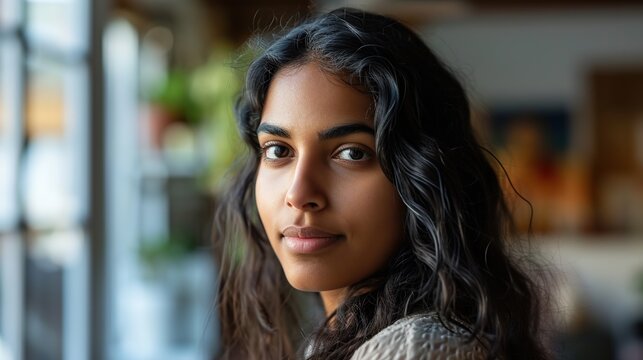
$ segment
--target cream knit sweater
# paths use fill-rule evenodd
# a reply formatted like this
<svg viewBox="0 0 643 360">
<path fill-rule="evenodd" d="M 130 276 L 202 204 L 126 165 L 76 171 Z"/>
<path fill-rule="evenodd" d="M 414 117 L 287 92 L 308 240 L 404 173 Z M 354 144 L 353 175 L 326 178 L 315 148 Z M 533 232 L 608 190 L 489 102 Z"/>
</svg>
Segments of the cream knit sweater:
<svg viewBox="0 0 643 360">
<path fill-rule="evenodd" d="M 380 359 L 395 360 L 453 359 L 465 359 L 470 360 L 486 359 L 487 351 L 478 341 L 467 342 L 468 337 L 465 331 L 454 325 L 447 329 L 436 314 L 419 314 L 406 317 L 397 321 L 377 334 L 358 348 L 350 360 L 376 360 Z"/>
</svg>

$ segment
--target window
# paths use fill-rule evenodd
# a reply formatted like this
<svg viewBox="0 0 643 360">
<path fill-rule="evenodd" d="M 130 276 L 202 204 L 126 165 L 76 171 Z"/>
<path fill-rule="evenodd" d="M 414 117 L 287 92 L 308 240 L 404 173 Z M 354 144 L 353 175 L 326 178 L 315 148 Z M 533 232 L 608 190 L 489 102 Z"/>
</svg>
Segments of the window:
<svg viewBox="0 0 643 360">
<path fill-rule="evenodd" d="M 95 182 L 90 159 L 101 153 L 100 144 L 92 145 L 92 126 L 101 126 L 100 107 L 92 93 L 100 83 L 96 64 L 91 63 L 98 45 L 90 43 L 91 2 L 87 0 L 3 0 L 0 4 L 0 195 L 3 200 L 0 204 L 0 358 L 89 359 L 91 336 L 101 324 L 90 330 L 91 299 L 92 287 L 103 286 L 96 268 L 100 262 L 91 263 L 92 256 L 101 246 L 100 236 L 93 236 L 102 221 L 96 203 L 89 198 L 90 190 L 102 193 L 101 182 Z"/>
</svg>

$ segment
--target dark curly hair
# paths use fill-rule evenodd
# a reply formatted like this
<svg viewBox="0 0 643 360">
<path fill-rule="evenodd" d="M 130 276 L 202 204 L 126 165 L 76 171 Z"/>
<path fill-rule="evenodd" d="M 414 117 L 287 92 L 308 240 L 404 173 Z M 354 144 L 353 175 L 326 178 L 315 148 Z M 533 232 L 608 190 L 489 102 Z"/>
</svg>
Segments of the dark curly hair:
<svg viewBox="0 0 643 360">
<path fill-rule="evenodd" d="M 393 19 L 357 10 L 343 8 L 305 20 L 275 40 L 249 67 L 244 93 L 238 103 L 238 127 L 251 152 L 238 169 L 231 187 L 216 214 L 215 239 L 219 247 L 220 275 L 218 302 L 224 345 L 223 358 L 267 359 L 291 359 L 302 355 L 302 343 L 308 343 L 310 359 L 348 359 L 360 345 L 397 320 L 413 312 L 434 310 L 448 324 L 464 327 L 471 335 L 470 341 L 484 338 L 491 358 L 541 359 L 546 356 L 538 338 L 539 298 L 535 285 L 507 251 L 506 242 L 514 238 L 512 224 L 495 169 L 488 158 L 491 154 L 482 148 L 474 136 L 467 97 L 460 83 L 416 34 Z M 297 292 L 289 286 L 257 215 L 254 187 L 260 151 L 256 133 L 270 81 L 281 68 L 298 66 L 314 61 L 327 71 L 370 95 L 373 103 L 376 152 L 383 172 L 394 185 L 405 207 L 405 244 L 381 271 L 351 286 L 347 298 L 306 341 L 300 329 L 302 310 L 297 301 Z"/>
</svg>

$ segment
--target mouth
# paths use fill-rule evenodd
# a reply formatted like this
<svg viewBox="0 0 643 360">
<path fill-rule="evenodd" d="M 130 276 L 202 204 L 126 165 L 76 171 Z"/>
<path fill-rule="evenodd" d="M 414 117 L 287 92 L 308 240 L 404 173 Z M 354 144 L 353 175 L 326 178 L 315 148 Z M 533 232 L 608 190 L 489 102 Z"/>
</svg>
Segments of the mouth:
<svg viewBox="0 0 643 360">
<path fill-rule="evenodd" d="M 298 254 L 313 254 L 335 244 L 344 238 L 343 235 L 329 232 L 318 228 L 310 227 L 287 226 L 282 232 L 283 238 L 283 243 L 286 248 L 292 252 Z"/>
</svg>

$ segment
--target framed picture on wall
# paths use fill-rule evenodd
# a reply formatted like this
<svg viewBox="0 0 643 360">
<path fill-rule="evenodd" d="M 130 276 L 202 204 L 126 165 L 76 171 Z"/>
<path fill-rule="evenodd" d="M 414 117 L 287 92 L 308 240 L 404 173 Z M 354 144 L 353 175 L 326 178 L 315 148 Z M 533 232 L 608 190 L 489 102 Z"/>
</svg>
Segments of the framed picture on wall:
<svg viewBox="0 0 643 360">
<path fill-rule="evenodd" d="M 502 165 L 500 176 L 518 229 L 525 232 L 531 230 L 535 233 L 544 233 L 576 231 L 581 229 L 586 218 L 584 207 L 587 202 L 587 174 L 582 164 L 572 158 L 570 110 L 563 105 L 536 105 L 490 108 L 488 121 L 490 141 Z"/>
</svg>

